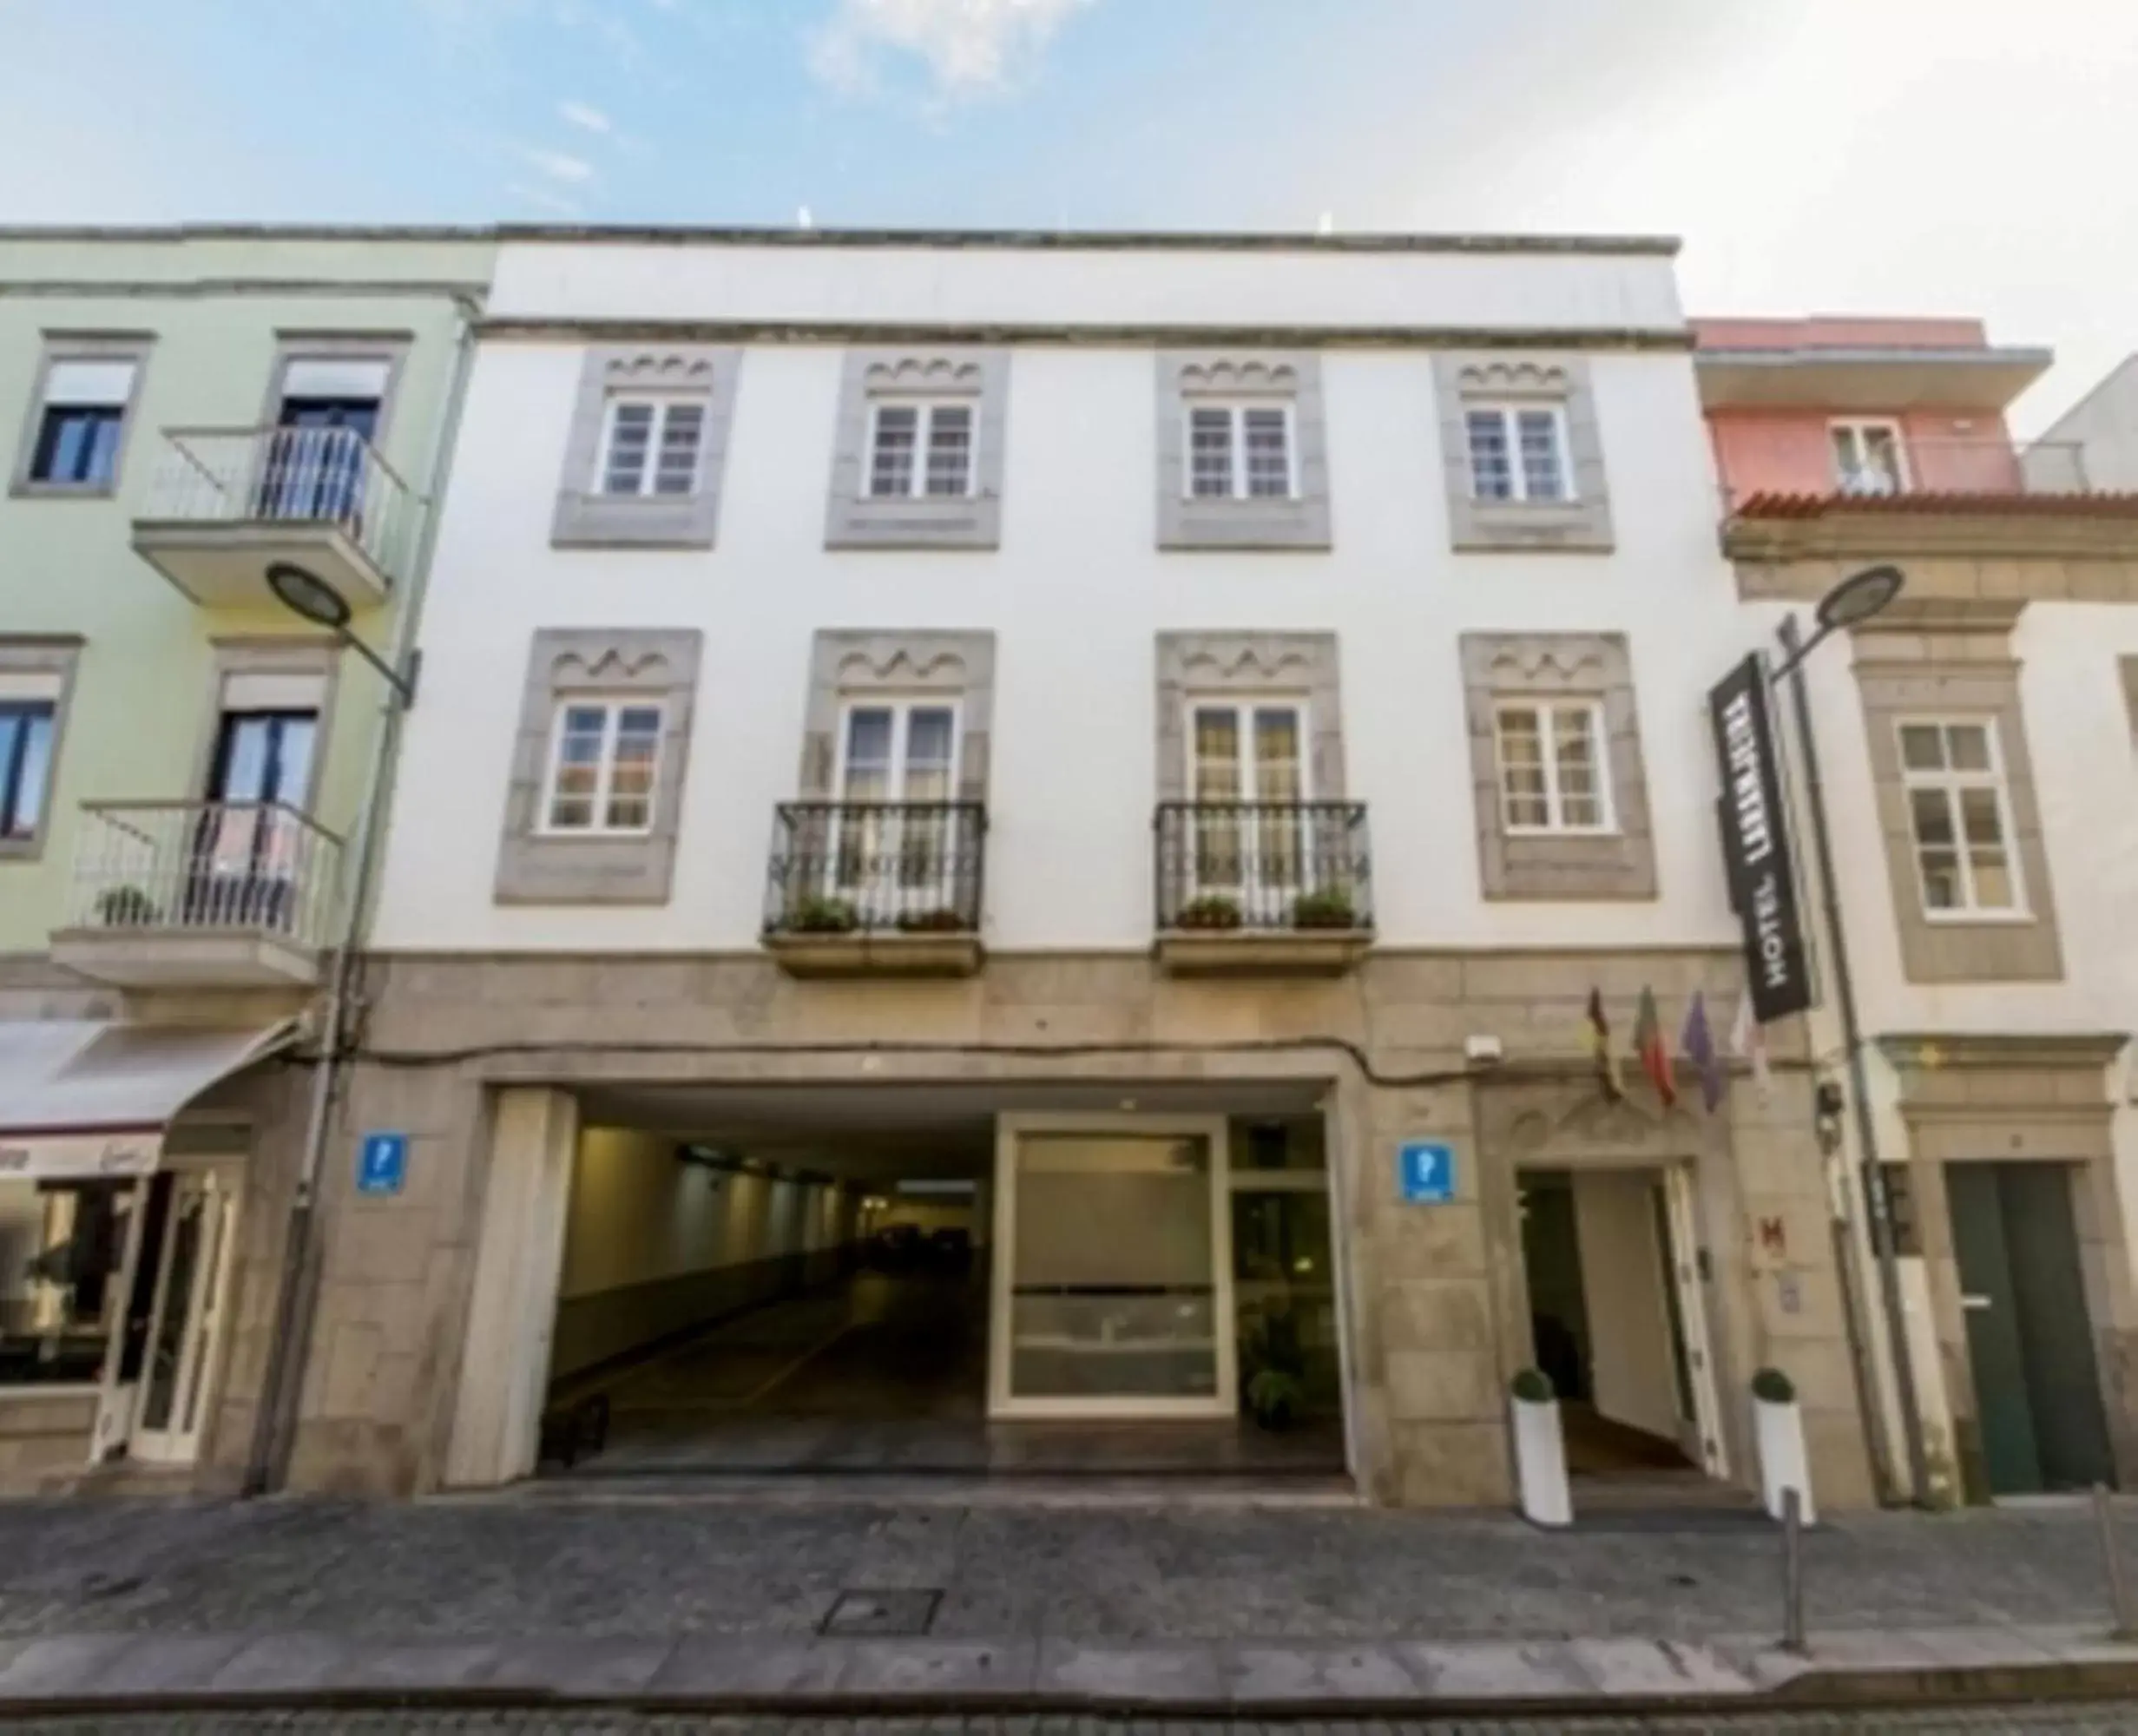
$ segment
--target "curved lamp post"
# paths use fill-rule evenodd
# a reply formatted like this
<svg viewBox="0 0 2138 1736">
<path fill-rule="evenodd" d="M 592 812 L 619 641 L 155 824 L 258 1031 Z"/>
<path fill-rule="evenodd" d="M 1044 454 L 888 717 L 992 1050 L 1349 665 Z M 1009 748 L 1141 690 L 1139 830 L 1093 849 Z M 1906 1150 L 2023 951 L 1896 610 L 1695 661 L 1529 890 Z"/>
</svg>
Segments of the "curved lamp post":
<svg viewBox="0 0 2138 1736">
<path fill-rule="evenodd" d="M 1807 640 L 1793 614 L 1780 621 L 1777 635 L 1785 659 L 1768 678 L 1773 683 L 1788 682 L 1821 892 L 1820 903 L 1847 1065 L 1858 1150 L 1858 1180 L 1878 1270 L 1895 1389 L 1913 1500 L 1926 1504 L 1929 1494 L 1927 1458 L 1901 1292 L 1893 1224 L 1871 1106 L 1862 1036 L 1833 863 L 1833 855 L 1803 662 L 1819 645 L 1836 632 L 1863 623 L 1888 608 L 1904 589 L 1905 576 L 1898 566 L 1880 565 L 1859 570 L 1832 588 L 1812 608 L 1817 628 Z M 1865 1403 L 1880 1404 L 1875 1390 L 1864 1395 Z"/>
<path fill-rule="evenodd" d="M 268 587 L 285 608 L 301 618 L 329 631 L 340 643 L 355 651 L 376 670 L 395 692 L 404 710 L 413 704 L 419 654 L 411 650 L 405 670 L 395 670 L 349 628 L 353 609 L 345 597 L 327 581 L 295 562 L 279 562 L 270 564 L 266 575 Z"/>
</svg>

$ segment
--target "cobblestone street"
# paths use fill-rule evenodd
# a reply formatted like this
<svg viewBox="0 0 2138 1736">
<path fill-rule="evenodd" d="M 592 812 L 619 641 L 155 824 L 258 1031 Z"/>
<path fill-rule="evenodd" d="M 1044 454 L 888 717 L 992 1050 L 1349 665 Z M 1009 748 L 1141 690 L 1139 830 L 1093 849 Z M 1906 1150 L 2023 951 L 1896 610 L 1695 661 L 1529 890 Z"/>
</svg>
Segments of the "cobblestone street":
<svg viewBox="0 0 2138 1736">
<path fill-rule="evenodd" d="M 1066 1639 L 1094 1641 L 1467 1640 L 1626 1636 L 1686 1640 L 1779 1633 L 1779 1548 L 1773 1528 L 1739 1522 L 1543 1534 L 1509 1518 L 1310 1509 L 1080 1508 L 621 1501 L 451 1503 L 379 1507 L 304 1502 L 186 1505 L 61 1503 L 0 1506 L 0 1638 L 82 1631 L 179 1634 L 304 1629 L 359 1639 L 812 1635 L 845 1589 L 940 1591 L 926 1632 L 936 1640 Z M 2107 1596 L 2096 1534 L 2083 1507 L 1860 1517 L 1837 1522 L 1806 1539 L 1809 1623 L 1815 1630 L 2106 1624 Z M 2127 1549 L 2138 1549 L 2138 1508 L 2119 1508 Z"/>
<path fill-rule="evenodd" d="M 1063 1717 L 838 1720 L 713 1719 L 682 1716 L 521 1713 L 314 1713 L 34 1720 L 0 1726 L 21 1736 L 1960 1736 L 2040 1733 L 2040 1736 L 2116 1736 L 2138 1730 L 2138 1707 L 2079 1705 L 1915 1713 L 1753 1713 L 1739 1717 L 1458 1720 L 1426 1721 L 1222 1722 Z"/>
</svg>

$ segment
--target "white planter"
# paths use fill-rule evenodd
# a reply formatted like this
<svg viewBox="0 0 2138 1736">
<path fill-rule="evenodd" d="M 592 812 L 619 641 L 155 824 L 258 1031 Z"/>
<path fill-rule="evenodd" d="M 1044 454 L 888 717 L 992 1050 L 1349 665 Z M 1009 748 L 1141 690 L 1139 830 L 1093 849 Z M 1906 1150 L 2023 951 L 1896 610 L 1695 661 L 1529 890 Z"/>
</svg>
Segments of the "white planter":
<svg viewBox="0 0 2138 1736">
<path fill-rule="evenodd" d="M 1808 1526 L 1816 1519 L 1800 1409 L 1797 1402 L 1774 1403 L 1754 1397 L 1755 1437 L 1761 1475 L 1764 1507 L 1777 1522 L 1783 1517 L 1783 1491 L 1793 1487 L 1799 1492 L 1800 1520 Z"/>
<path fill-rule="evenodd" d="M 1521 1511 L 1525 1518 L 1542 1527 L 1566 1527 L 1572 1522 L 1571 1502 L 1559 1406 L 1556 1401 L 1535 1402 L 1510 1398 Z"/>
</svg>

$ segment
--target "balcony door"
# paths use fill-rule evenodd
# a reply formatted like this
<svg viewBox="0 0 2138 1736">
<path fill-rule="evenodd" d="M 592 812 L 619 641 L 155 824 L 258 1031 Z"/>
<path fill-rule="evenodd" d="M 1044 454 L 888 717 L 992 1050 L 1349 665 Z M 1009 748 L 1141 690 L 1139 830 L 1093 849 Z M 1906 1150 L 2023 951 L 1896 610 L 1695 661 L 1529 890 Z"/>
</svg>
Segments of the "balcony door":
<svg viewBox="0 0 2138 1736">
<path fill-rule="evenodd" d="M 1231 899 L 1250 917 L 1280 916 L 1306 884 L 1307 858 L 1301 806 L 1310 799 L 1306 748 L 1306 709 L 1296 701 L 1197 701 L 1190 707 L 1188 779 L 1194 802 L 1191 896 Z"/>
<path fill-rule="evenodd" d="M 389 370 L 384 361 L 295 360 L 287 365 L 274 428 L 269 435 L 257 494 L 256 516 L 351 523 L 359 518 L 362 505 L 366 457 L 379 426 Z"/>
<path fill-rule="evenodd" d="M 184 893 L 188 925 L 260 924 L 283 930 L 293 922 L 306 833 L 303 819 L 311 791 L 319 720 L 317 709 L 226 710 L 220 716 L 206 799 Z"/>
<path fill-rule="evenodd" d="M 902 915 L 919 916 L 954 904 L 953 803 L 957 786 L 957 707 L 952 700 L 914 699 L 852 703 L 844 713 L 835 787 L 840 811 L 835 815 L 830 860 L 832 896 L 857 904 L 864 926 L 885 925 Z"/>
<path fill-rule="evenodd" d="M 203 1168 L 155 1178 L 168 1191 L 165 1208 L 152 1226 L 156 1245 L 143 1249 L 149 1307 L 139 1371 L 140 1392 L 131 1434 L 130 1456 L 149 1463 L 187 1463 L 195 1460 L 209 1404 L 209 1387 L 227 1308 L 237 1204 L 235 1174 Z"/>
</svg>

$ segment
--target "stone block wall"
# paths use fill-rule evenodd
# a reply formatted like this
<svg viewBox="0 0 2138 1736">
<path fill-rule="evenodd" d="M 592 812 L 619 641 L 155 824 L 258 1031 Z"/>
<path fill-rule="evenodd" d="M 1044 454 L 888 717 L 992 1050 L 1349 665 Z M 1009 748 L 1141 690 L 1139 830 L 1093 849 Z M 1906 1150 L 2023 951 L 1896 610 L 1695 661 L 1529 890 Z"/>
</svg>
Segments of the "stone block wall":
<svg viewBox="0 0 2138 1736">
<path fill-rule="evenodd" d="M 1503 1505 L 1512 1489 L 1503 1398 L 1507 1375 L 1530 1358 L 1514 1190 L 1523 1115 L 1549 1113 L 1547 1156 L 1697 1162 L 1726 1411 L 1761 1361 L 1777 1360 L 1798 1376 L 1821 1453 L 1821 1501 L 1853 1506 L 1865 1485 L 1804 1077 L 1789 1052 L 1765 1102 L 1739 1080 L 1724 1110 L 1708 1118 L 1689 1078 L 1679 1108 L 1665 1115 L 1627 1064 L 1633 1124 L 1601 1124 L 1582 1023 L 1590 988 L 1602 991 L 1625 1049 L 1640 989 L 1653 988 L 1674 1020 L 1696 987 L 1724 1027 L 1740 980 L 1733 954 L 1685 951 L 1376 955 L 1346 980 L 1175 981 L 1136 956 L 996 956 L 977 978 L 944 983 L 796 983 L 759 957 L 383 957 L 372 967 L 372 1008 L 323 1175 L 321 1287 L 292 1477 L 293 1486 L 401 1496 L 438 1486 L 451 1427 L 490 1156 L 487 1106 L 498 1085 L 541 1082 L 562 1088 L 786 1082 L 933 1084 L 1286 1084 L 1319 1095 L 1329 1115 L 1333 1221 L 1346 1320 L 1355 1469 L 1372 1499 L 1410 1506 Z M 1461 1154 L 1455 1200 L 1429 1208 L 1398 1202 L 1393 1148 L 1414 1137 L 1449 1139 Z M 392 1199 L 359 1199 L 347 1155 L 358 1130 L 384 1126 L 411 1134 L 408 1188 Z M 1510 1060 L 1494 1073 L 1467 1069 L 1462 1046 L 1470 1034 L 1498 1036 Z M 1783 1221 L 1781 1247 L 1754 1255 L 1758 1224 Z M 1732 1451 L 1733 1474 L 1750 1476 L 1749 1457 Z"/>
</svg>

